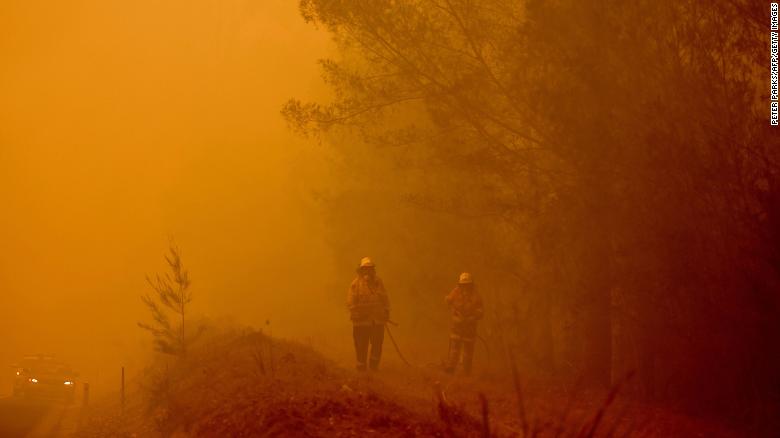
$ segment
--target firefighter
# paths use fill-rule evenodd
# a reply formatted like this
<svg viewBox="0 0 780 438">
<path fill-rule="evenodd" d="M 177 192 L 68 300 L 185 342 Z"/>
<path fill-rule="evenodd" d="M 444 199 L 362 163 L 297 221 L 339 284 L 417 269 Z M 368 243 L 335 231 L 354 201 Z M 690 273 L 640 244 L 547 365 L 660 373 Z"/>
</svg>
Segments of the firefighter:
<svg viewBox="0 0 780 438">
<path fill-rule="evenodd" d="M 477 323 L 483 316 L 483 307 L 481 298 L 477 292 L 470 273 L 465 272 L 460 274 L 457 286 L 447 295 L 445 299 L 450 308 L 452 314 L 451 323 L 449 355 L 445 370 L 450 373 L 454 372 L 458 363 L 462 358 L 463 369 L 466 374 L 470 374 L 471 370 L 475 343 L 477 336 Z"/>
<path fill-rule="evenodd" d="M 353 337 L 357 361 L 357 369 L 364 372 L 368 366 L 372 370 L 377 370 L 381 357 L 385 326 L 389 318 L 389 300 L 382 281 L 376 274 L 374 262 L 368 257 L 363 257 L 357 270 L 357 275 L 350 287 L 347 300 L 347 304 L 353 325 Z"/>
</svg>

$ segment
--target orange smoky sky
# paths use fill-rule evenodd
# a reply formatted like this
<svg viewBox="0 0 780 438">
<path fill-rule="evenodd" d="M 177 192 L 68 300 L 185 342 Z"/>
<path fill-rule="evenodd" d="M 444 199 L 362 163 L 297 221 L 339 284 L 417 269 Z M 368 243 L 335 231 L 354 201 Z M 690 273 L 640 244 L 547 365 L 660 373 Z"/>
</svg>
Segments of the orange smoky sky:
<svg viewBox="0 0 780 438">
<path fill-rule="evenodd" d="M 126 347 L 147 338 L 135 325 L 147 316 L 138 297 L 147 291 L 143 276 L 164 270 L 163 256 L 171 235 L 179 246 L 192 275 L 195 312 L 212 317 L 232 316 L 243 323 L 259 323 L 267 318 L 280 320 L 280 330 L 295 333 L 292 320 L 331 271 L 315 207 L 308 198 L 311 188 L 302 176 L 310 172 L 315 151 L 289 133 L 278 111 L 287 97 L 320 90 L 316 59 L 328 54 L 328 36 L 302 21 L 295 2 L 276 0 L 73 1 L 5 0 L 0 11 L 0 309 L 0 360 L 9 361 L 26 352 L 50 351 L 79 361 L 78 355 L 121 356 Z"/>
</svg>

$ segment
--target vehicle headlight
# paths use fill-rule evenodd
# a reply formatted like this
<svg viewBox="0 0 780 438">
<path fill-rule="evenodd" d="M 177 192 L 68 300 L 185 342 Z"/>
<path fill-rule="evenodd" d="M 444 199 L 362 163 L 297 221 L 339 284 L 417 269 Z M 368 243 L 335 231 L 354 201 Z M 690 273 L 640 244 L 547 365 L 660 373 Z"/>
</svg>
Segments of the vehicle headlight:
<svg viewBox="0 0 780 438">
<path fill-rule="evenodd" d="M 35 378 L 30 378 L 29 380 L 28 378 L 29 382 L 34 383 L 38 383 L 38 380 Z"/>
<path fill-rule="evenodd" d="M 69 380 L 64 382 L 64 385 L 70 386 L 74 384 L 74 382 Z"/>
</svg>

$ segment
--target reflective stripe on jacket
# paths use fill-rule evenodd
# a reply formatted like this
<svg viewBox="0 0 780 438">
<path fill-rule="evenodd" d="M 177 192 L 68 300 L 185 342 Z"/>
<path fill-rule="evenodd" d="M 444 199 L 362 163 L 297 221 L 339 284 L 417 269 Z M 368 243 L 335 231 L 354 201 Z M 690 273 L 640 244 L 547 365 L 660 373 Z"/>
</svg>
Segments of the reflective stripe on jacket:
<svg viewBox="0 0 780 438">
<path fill-rule="evenodd" d="M 371 277 L 359 275 L 353 280 L 348 293 L 347 302 L 347 306 L 350 312 L 351 319 L 354 325 L 363 325 L 382 324 L 386 323 L 389 318 L 389 300 L 382 281 L 379 277 Z"/>
</svg>

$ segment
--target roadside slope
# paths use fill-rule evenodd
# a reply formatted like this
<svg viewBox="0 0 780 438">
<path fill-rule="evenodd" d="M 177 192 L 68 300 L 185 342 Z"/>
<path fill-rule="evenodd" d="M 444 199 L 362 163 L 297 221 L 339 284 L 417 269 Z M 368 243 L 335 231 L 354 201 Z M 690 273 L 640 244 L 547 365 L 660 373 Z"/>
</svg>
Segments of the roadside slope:
<svg viewBox="0 0 780 438">
<path fill-rule="evenodd" d="M 461 436 L 479 436 L 479 424 L 468 416 L 454 416 L 450 426 L 446 425 L 430 414 L 434 404 L 424 400 L 418 410 L 402 405 L 383 381 L 370 374 L 357 374 L 337 367 L 330 361 L 308 348 L 295 343 L 271 339 L 259 332 L 221 334 L 198 346 L 183 362 L 160 363 L 142 373 L 140 384 L 131 386 L 124 412 L 116 403 L 105 403 L 95 408 L 77 435 L 85 437 L 128 436 L 299 436 L 303 437 L 364 436 L 369 433 L 385 436 L 447 436 L 451 427 Z"/>
<path fill-rule="evenodd" d="M 269 338 L 260 332 L 234 330 L 209 335 L 182 361 L 163 358 L 132 380 L 124 409 L 115 400 L 99 402 L 92 406 L 76 437 L 253 437 L 257 436 L 318 437 L 382 436 L 393 437 L 468 437 L 485 436 L 481 396 L 487 400 L 490 436 L 537 436 L 541 437 L 600 436 L 684 437 L 691 436 L 725 437 L 741 436 L 723 425 L 620 399 L 605 407 L 606 392 L 567 394 L 546 387 L 528 388 L 520 412 L 515 389 L 505 378 L 486 376 L 471 378 L 446 375 L 433 368 L 386 368 L 378 373 L 360 373 L 342 368 L 310 348 L 297 343 Z M 598 417 L 598 427 L 591 427 Z"/>
</svg>

